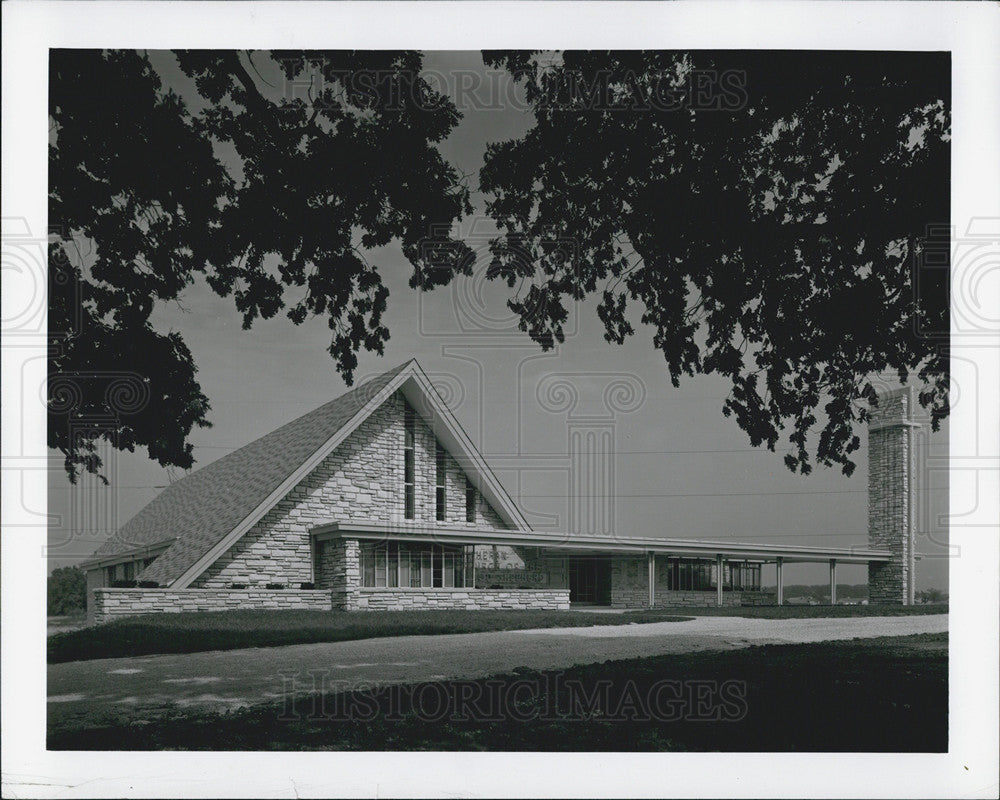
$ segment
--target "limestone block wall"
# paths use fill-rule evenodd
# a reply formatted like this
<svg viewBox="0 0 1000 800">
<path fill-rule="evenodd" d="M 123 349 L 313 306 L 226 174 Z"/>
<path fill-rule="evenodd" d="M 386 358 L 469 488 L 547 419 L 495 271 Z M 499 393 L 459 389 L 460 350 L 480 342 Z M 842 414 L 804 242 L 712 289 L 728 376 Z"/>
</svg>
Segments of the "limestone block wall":
<svg viewBox="0 0 1000 800">
<path fill-rule="evenodd" d="M 259 609 L 305 609 L 327 611 L 331 610 L 331 595 L 330 591 L 310 590 L 270 590 L 248 589 L 241 590 L 201 589 L 183 589 L 179 590 L 130 588 L 97 588 L 92 593 L 93 622 L 98 624 L 118 618 L 155 613 L 173 613 Z"/>
<path fill-rule="evenodd" d="M 321 553 L 318 561 L 319 565 L 317 588 L 327 589 L 331 591 L 332 607 L 343 610 L 355 608 L 358 604 L 357 597 L 361 587 L 360 544 L 357 539 L 335 539 L 320 542 Z"/>
<path fill-rule="evenodd" d="M 569 589 L 514 589 L 498 590 L 476 589 L 402 589 L 366 588 L 359 591 L 354 602 L 347 610 L 370 611 L 459 609 L 464 610 L 569 610 Z"/>
<path fill-rule="evenodd" d="M 404 398 L 397 392 L 366 420 L 347 439 L 192 584 L 197 588 L 226 588 L 236 582 L 260 588 L 272 581 L 296 586 L 305 581 L 325 585 L 329 580 L 315 572 L 309 531 L 317 525 L 336 520 L 383 523 L 402 522 L 404 513 L 403 483 Z M 415 445 L 416 483 L 415 521 L 437 524 L 435 510 L 435 438 L 432 429 L 417 415 Z M 447 520 L 442 524 L 459 529 L 473 527 L 506 529 L 500 517 L 479 495 L 475 523 L 465 522 L 465 476 L 454 459 L 449 457 L 447 464 L 448 487 L 446 494 Z"/>
<path fill-rule="evenodd" d="M 643 608 L 649 606 L 648 591 L 648 564 L 645 556 L 628 557 L 624 556 L 611 558 L 611 606 L 621 608 Z"/>
</svg>

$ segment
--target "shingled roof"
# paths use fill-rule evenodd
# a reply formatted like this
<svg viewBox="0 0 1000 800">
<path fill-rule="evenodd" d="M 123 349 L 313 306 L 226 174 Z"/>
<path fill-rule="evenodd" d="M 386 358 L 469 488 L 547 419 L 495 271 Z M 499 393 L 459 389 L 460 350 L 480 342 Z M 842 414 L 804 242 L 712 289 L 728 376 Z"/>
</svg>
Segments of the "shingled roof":
<svg viewBox="0 0 1000 800">
<path fill-rule="evenodd" d="M 131 552 L 175 539 L 170 547 L 138 576 L 167 586 L 185 573 L 240 524 L 342 429 L 405 369 L 414 362 L 409 361 L 358 386 L 333 400 L 194 472 L 168 487 L 129 521 L 94 553 L 94 560 Z"/>
</svg>

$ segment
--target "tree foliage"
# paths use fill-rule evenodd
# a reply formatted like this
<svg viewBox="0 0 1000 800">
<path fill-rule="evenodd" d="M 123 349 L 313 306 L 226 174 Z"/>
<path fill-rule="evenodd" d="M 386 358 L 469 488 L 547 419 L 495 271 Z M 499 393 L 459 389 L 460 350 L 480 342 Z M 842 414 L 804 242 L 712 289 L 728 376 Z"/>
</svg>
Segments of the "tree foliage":
<svg viewBox="0 0 1000 800">
<path fill-rule="evenodd" d="M 66 615 L 86 608 L 86 578 L 83 570 L 75 566 L 56 568 L 48 577 L 47 590 L 47 614 L 52 615 Z"/>
<path fill-rule="evenodd" d="M 945 270 L 914 276 L 925 251 L 939 242 L 928 230 L 948 223 L 949 95 L 947 54 L 582 52 L 542 55 L 518 51 L 484 54 L 486 64 L 508 70 L 524 88 L 535 124 L 523 138 L 489 145 L 479 180 L 501 234 L 493 243 L 489 277 L 509 284 L 522 328 L 545 349 L 563 341 L 568 304 L 593 297 L 609 343 L 620 343 L 646 325 L 674 384 L 694 373 L 723 375 L 732 386 L 724 407 L 757 446 L 789 438 L 788 467 L 809 473 L 813 460 L 850 471 L 877 374 L 916 375 L 927 387 L 919 397 L 936 426 L 947 413 L 947 353 L 939 342 L 949 329 Z M 178 80 L 164 82 L 163 64 L 140 52 L 54 51 L 50 62 L 50 446 L 63 452 L 71 480 L 82 471 L 101 473 L 100 442 L 130 451 L 142 446 L 163 466 L 192 467 L 191 429 L 208 425 L 209 402 L 198 384 L 194 360 L 180 333 L 157 331 L 150 318 L 157 305 L 176 301 L 196 279 L 232 301 L 246 328 L 283 310 L 295 325 L 320 315 L 331 327 L 330 355 L 349 384 L 361 349 L 381 353 L 389 333 L 383 323 L 388 291 L 364 252 L 396 240 L 413 269 L 411 287 L 429 289 L 470 273 L 474 258 L 467 244 L 441 232 L 472 211 L 468 188 L 436 146 L 458 125 L 460 112 L 422 78 L 422 56 L 411 52 L 176 52 L 168 63 Z"/>
<path fill-rule="evenodd" d="M 786 426 L 794 451 L 785 458 L 790 469 L 810 472 L 810 435 L 825 416 L 815 449 L 816 461 L 853 471 L 850 454 L 861 445 L 852 425 L 868 418 L 867 403 L 876 401 L 872 375 L 889 371 L 905 382 L 914 371 L 930 386 L 919 397 L 936 426 L 947 411 L 947 359 L 934 333 L 947 333 L 948 294 L 939 276 L 926 275 L 918 293 L 911 273 L 928 244 L 929 227 L 948 225 L 949 142 L 947 59 L 899 54 L 591 52 L 566 52 L 557 58 L 518 51 L 486 53 L 487 64 L 506 68 L 525 88 L 535 122 L 525 137 L 489 146 L 480 179 L 489 212 L 504 233 L 492 242 L 492 277 L 531 288 L 508 302 L 524 330 L 545 349 L 563 340 L 568 304 L 596 295 L 607 341 L 619 344 L 634 333 L 637 319 L 649 327 L 675 386 L 684 374 L 721 374 L 732 382 L 723 413 L 734 416 L 754 444 L 774 449 Z"/>
<path fill-rule="evenodd" d="M 363 251 L 398 240 L 415 271 L 413 284 L 428 287 L 444 278 L 434 236 L 462 269 L 464 246 L 437 234 L 470 209 L 468 191 L 434 145 L 447 136 L 460 117 L 453 104 L 423 81 L 419 52 L 281 52 L 183 51 L 175 54 L 178 69 L 195 85 L 183 98 L 166 86 L 147 55 L 133 52 L 53 51 L 50 68 L 50 342 L 52 346 L 49 445 L 64 452 L 68 474 L 100 471 L 99 441 L 130 451 L 141 445 L 161 464 L 190 468 L 194 459 L 187 437 L 194 426 L 208 426 L 209 403 L 196 380 L 196 367 L 180 333 L 155 332 L 149 320 L 155 304 L 175 300 L 200 275 L 220 296 L 232 298 L 246 328 L 283 310 L 296 325 L 313 315 L 327 318 L 332 334 L 329 352 L 349 384 L 361 348 L 380 353 L 389 334 L 382 321 L 389 293 Z M 101 376 L 126 383 L 126 403 L 120 403 Z"/>
</svg>

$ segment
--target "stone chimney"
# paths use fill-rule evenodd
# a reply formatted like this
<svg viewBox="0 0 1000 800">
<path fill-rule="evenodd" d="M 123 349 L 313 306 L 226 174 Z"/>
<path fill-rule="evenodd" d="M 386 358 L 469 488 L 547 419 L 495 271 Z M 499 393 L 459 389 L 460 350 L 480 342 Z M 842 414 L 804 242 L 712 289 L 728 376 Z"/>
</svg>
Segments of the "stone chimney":
<svg viewBox="0 0 1000 800">
<path fill-rule="evenodd" d="M 868 572 L 869 602 L 873 604 L 896 604 L 909 605 L 914 602 L 915 554 L 913 479 L 912 472 L 912 429 L 921 427 L 913 421 L 914 393 L 911 386 L 880 393 L 878 407 L 874 409 L 869 424 L 868 534 L 870 548 L 891 551 L 891 560 L 887 563 L 870 563 Z"/>
</svg>

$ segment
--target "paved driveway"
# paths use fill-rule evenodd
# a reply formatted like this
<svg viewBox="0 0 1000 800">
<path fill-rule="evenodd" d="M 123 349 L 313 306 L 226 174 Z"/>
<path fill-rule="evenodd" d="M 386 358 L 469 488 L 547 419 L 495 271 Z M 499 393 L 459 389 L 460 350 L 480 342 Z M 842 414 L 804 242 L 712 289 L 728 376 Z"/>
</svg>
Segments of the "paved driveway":
<svg viewBox="0 0 1000 800">
<path fill-rule="evenodd" d="M 294 688 L 305 691 L 315 685 L 349 689 L 360 684 L 404 683 L 462 677 L 473 678 L 510 672 L 517 667 L 551 669 L 621 659 L 703 650 L 726 650 L 766 643 L 798 643 L 947 631 L 947 614 L 930 616 L 768 620 L 730 617 L 699 617 L 689 621 L 391 638 L 187 654 L 108 659 L 57 664 L 48 666 L 49 721 L 55 722 L 100 709 L 129 709 L 138 714 L 171 704 L 204 708 L 233 708 L 281 698 L 296 674 Z"/>
</svg>

